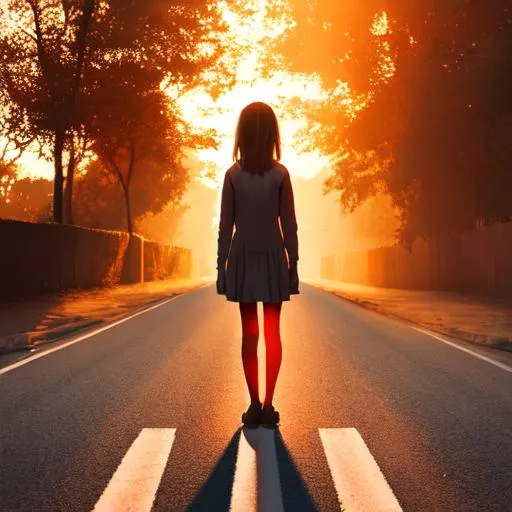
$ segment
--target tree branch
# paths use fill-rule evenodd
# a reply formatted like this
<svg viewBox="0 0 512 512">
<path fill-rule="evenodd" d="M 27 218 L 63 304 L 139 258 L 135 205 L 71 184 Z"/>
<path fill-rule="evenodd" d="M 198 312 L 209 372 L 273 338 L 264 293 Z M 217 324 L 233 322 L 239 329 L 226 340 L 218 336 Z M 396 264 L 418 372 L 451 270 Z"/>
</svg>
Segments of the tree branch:
<svg viewBox="0 0 512 512">
<path fill-rule="evenodd" d="M 121 171 L 119 167 L 115 161 L 115 157 L 109 156 L 104 158 L 104 160 L 107 164 L 114 172 L 120 184 L 125 192 L 127 190 L 125 182 Z M 101 152 L 105 155 L 110 155 L 111 153 L 110 148 L 102 144 L 103 147 Z"/>
<path fill-rule="evenodd" d="M 43 36 L 41 28 L 40 17 L 40 12 L 36 0 L 27 0 L 31 8 L 33 13 L 36 32 L 36 40 L 38 57 L 41 68 L 48 82 L 48 75 L 46 67 L 47 65 L 47 59 L 46 52 L 44 46 Z"/>
<path fill-rule="evenodd" d="M 85 55 L 87 47 L 86 41 L 91 19 L 95 8 L 95 0 L 85 0 L 79 27 L 76 39 L 77 49 L 77 59 L 73 86 L 71 92 L 69 113 L 72 113 L 74 110 L 77 96 L 79 92 Z"/>
<path fill-rule="evenodd" d="M 128 171 L 127 178 L 127 186 L 129 187 L 132 177 L 134 169 L 135 163 L 135 143 L 136 142 L 132 141 L 130 147 L 130 158 Z"/>
<path fill-rule="evenodd" d="M 33 34 L 29 32 L 29 31 L 22 27 L 18 25 L 18 28 L 26 35 L 30 38 L 37 44 L 37 39 L 36 35 Z"/>
<path fill-rule="evenodd" d="M 16 163 L 21 157 L 25 150 L 33 143 L 36 138 L 35 135 L 25 140 L 21 141 L 14 136 L 7 136 L 7 140 L 2 149 L 0 156 L 0 160 L 6 162 L 8 165 Z M 18 151 L 18 155 L 11 157 L 7 160 L 7 153 Z M 12 143 L 14 147 L 10 148 Z"/>
</svg>

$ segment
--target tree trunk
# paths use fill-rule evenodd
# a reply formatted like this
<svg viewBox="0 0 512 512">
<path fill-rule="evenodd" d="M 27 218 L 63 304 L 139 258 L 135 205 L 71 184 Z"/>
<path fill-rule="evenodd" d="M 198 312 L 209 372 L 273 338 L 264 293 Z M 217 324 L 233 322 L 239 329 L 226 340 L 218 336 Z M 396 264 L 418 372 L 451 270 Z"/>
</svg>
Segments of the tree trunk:
<svg viewBox="0 0 512 512">
<path fill-rule="evenodd" d="M 91 19 L 95 8 L 95 0 L 86 0 L 84 4 L 78 32 L 76 40 L 77 48 L 77 54 L 76 67 L 73 85 L 70 92 L 69 101 L 67 108 L 68 116 L 66 120 L 66 127 L 68 128 L 73 125 L 77 99 L 82 81 L 82 74 L 87 46 L 87 38 L 89 31 Z M 72 211 L 73 185 L 74 181 L 75 159 L 74 136 L 72 132 L 71 137 L 71 146 L 70 161 L 68 165 L 65 194 L 63 199 L 62 174 L 63 170 L 62 159 L 62 154 L 64 146 L 65 132 L 59 157 L 55 153 L 55 183 L 57 183 L 58 165 L 60 169 L 60 220 L 57 220 L 54 212 L 54 217 L 56 222 L 62 223 L 63 219 L 67 224 L 73 224 Z M 57 165 L 57 158 L 60 158 L 60 163 Z M 54 207 L 55 209 L 56 203 L 54 198 Z"/>
<path fill-rule="evenodd" d="M 130 236 L 133 234 L 132 217 L 131 208 L 129 184 L 125 185 L 123 183 L 123 189 L 125 200 L 126 210 L 127 230 Z"/>
<path fill-rule="evenodd" d="M 130 187 L 134 169 L 135 163 L 135 145 L 133 142 L 130 146 L 130 157 L 129 166 L 127 174 L 126 183 L 124 186 L 127 214 L 127 222 L 128 230 L 130 237 L 133 233 L 132 219 L 130 199 Z"/>
<path fill-rule="evenodd" d="M 74 137 L 72 137 L 69 159 L 67 170 L 65 186 L 64 197 L 64 222 L 67 224 L 74 224 L 72 212 L 73 191 L 74 179 L 74 175 L 76 160 L 74 140 Z"/>
<path fill-rule="evenodd" d="M 54 167 L 55 171 L 54 184 L 53 211 L 53 218 L 56 223 L 62 224 L 63 218 L 62 216 L 63 212 L 63 156 L 65 137 L 65 133 L 59 130 L 55 132 L 54 149 Z"/>
</svg>

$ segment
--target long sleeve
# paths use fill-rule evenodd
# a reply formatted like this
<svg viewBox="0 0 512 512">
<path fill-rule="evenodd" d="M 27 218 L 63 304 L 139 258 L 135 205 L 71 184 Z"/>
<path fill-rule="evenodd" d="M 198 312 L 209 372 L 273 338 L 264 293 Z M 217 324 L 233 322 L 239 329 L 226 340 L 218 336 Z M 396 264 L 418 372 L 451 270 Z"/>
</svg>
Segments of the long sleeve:
<svg viewBox="0 0 512 512">
<path fill-rule="evenodd" d="M 296 219 L 294 201 L 294 195 L 290 175 L 287 170 L 282 181 L 280 192 L 280 210 L 279 210 L 281 226 L 283 233 L 285 247 L 288 254 L 289 262 L 295 262 L 299 259 L 298 250 L 298 237 L 297 232 L 298 228 Z"/>
<path fill-rule="evenodd" d="M 234 192 L 232 183 L 228 172 L 226 172 L 222 189 L 221 204 L 220 218 L 218 236 L 217 270 L 225 270 L 225 266 L 229 253 L 233 231 L 235 217 L 234 198 Z"/>
</svg>

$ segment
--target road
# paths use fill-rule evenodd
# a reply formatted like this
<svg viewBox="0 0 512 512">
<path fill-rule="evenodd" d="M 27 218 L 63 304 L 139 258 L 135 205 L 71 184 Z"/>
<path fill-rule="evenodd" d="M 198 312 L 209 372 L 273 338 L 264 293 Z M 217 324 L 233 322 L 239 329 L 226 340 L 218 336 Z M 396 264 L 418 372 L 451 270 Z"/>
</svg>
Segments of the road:
<svg viewBox="0 0 512 512">
<path fill-rule="evenodd" d="M 495 366 L 492 353 L 485 360 L 418 331 L 406 324 L 373 313 L 305 284 L 301 294 L 282 306 L 283 361 L 274 402 L 282 416 L 279 430 L 241 431 L 240 417 L 248 401 L 240 358 L 240 329 L 237 305 L 217 296 L 212 286 L 201 288 L 73 344 L 48 346 L 58 350 L 15 367 L 5 366 L 0 372 L 0 511 L 127 511 L 126 502 L 139 503 L 133 510 L 173 511 L 190 510 L 255 510 L 256 499 L 264 511 L 339 510 L 358 511 L 512 511 L 512 362 L 502 357 Z"/>
</svg>

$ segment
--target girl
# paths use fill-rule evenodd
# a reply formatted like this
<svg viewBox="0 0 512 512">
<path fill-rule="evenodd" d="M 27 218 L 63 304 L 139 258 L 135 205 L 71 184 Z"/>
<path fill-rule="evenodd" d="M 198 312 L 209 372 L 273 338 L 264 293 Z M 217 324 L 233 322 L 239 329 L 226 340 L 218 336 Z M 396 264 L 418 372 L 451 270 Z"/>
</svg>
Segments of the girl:
<svg viewBox="0 0 512 512">
<path fill-rule="evenodd" d="M 251 402 L 246 412 L 242 414 L 242 421 L 246 426 L 253 427 L 260 425 L 273 428 L 279 423 L 279 414 L 272 404 L 274 391 L 281 363 L 282 353 L 280 334 L 280 317 L 282 301 L 290 301 L 290 294 L 299 294 L 299 281 L 297 269 L 298 253 L 297 225 L 294 206 L 293 190 L 288 170 L 279 161 L 281 157 L 281 147 L 278 123 L 271 106 L 258 102 L 248 105 L 241 113 L 236 132 L 233 156 L 234 164 L 225 174 L 222 192 L 221 209 L 218 237 L 217 272 L 217 293 L 225 295 L 227 300 L 239 303 L 242 327 L 242 360 Z M 264 316 L 264 334 L 266 346 L 266 390 L 263 405 L 259 399 L 257 346 L 259 336 L 257 302 L 263 302 Z"/>
</svg>

